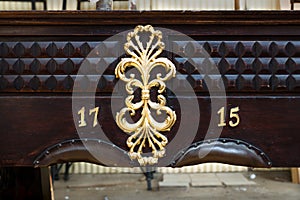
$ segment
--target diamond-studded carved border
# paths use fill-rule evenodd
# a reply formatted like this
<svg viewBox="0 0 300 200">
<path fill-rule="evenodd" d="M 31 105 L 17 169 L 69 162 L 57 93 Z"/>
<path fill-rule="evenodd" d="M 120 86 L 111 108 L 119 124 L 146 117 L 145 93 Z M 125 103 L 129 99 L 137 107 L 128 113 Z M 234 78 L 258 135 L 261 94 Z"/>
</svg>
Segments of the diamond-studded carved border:
<svg viewBox="0 0 300 200">
<path fill-rule="evenodd" d="M 178 85 L 172 88 L 179 91 L 185 90 L 185 85 L 189 83 L 198 92 L 208 92 L 204 80 L 204 75 L 209 74 L 207 80 L 211 81 L 211 84 L 219 84 L 222 79 L 228 92 L 285 92 L 298 91 L 300 88 L 300 64 L 300 41 L 198 41 L 203 49 L 197 49 L 192 43 L 183 41 L 172 41 L 170 43 L 175 52 L 180 52 L 181 57 L 172 54 L 170 58 L 175 64 L 177 69 L 182 75 L 176 77 Z M 48 92 L 52 91 L 61 92 L 70 92 L 73 87 L 75 77 L 81 64 L 85 58 L 100 42 L 72 41 L 68 42 L 45 41 L 41 42 L 0 42 L 0 92 L 14 92 L 18 91 L 25 92 Z M 98 84 L 97 92 L 112 92 L 116 81 L 113 77 L 114 69 L 110 63 L 116 56 L 113 50 L 107 50 L 106 59 L 100 61 L 99 66 L 104 65 L 109 66 Z M 209 62 L 214 62 L 220 70 L 221 77 L 217 77 L 209 71 Z M 201 51 L 205 51 L 211 56 L 210 60 L 201 58 Z M 87 76 L 85 81 L 86 85 L 92 84 L 92 79 Z M 201 70 L 201 72 L 197 71 L 195 66 Z M 95 68 L 95 74 L 97 74 L 96 67 Z"/>
</svg>

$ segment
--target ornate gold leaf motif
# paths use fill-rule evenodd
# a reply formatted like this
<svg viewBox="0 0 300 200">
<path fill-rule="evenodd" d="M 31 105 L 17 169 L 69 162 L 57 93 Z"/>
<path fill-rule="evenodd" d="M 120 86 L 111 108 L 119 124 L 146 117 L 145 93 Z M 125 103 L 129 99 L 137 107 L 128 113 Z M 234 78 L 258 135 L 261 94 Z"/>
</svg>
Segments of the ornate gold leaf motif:
<svg viewBox="0 0 300 200">
<path fill-rule="evenodd" d="M 126 54 L 131 56 L 131 58 L 123 58 L 118 64 L 115 70 L 116 77 L 127 83 L 126 84 L 126 90 L 129 95 L 125 100 L 125 104 L 127 107 L 121 109 L 116 115 L 116 122 L 120 129 L 129 134 L 130 136 L 127 140 L 127 146 L 130 148 L 129 155 L 131 159 L 137 159 L 141 166 L 158 164 L 158 159 L 164 157 L 165 153 L 165 147 L 168 142 L 168 138 L 159 132 L 170 131 L 176 120 L 176 115 L 173 110 L 166 106 L 166 99 L 162 94 L 166 88 L 165 82 L 175 76 L 176 72 L 176 68 L 172 62 L 166 58 L 161 57 L 156 58 L 161 54 L 165 47 L 162 41 L 162 35 L 161 31 L 155 30 L 152 26 L 148 25 L 146 26 L 137 26 L 133 32 L 128 33 L 127 37 L 127 41 L 124 46 Z M 140 108 L 142 110 L 140 119 L 135 123 L 129 123 L 126 119 L 125 114 L 128 112 L 133 117 Z M 151 114 L 151 110 L 156 110 L 156 114 L 161 115 L 163 111 L 166 115 L 166 116 L 163 122 L 156 121 Z M 153 86 L 158 88 L 157 103 L 150 100 L 150 90 Z M 161 73 L 157 73 L 155 78 L 151 79 L 150 72 L 157 67 L 162 67 L 165 71 L 164 77 Z M 136 88 L 141 88 L 141 101 L 134 103 L 133 101 L 134 97 L 133 93 Z M 137 69 L 140 75 L 140 79 L 135 78 L 135 74 L 132 73 L 126 76 L 125 72 L 127 68 L 133 68 Z M 145 156 L 143 150 L 148 146 L 152 151 L 151 156 Z M 149 35 L 146 42 L 141 42 L 140 34 L 143 34 L 147 33 Z"/>
</svg>

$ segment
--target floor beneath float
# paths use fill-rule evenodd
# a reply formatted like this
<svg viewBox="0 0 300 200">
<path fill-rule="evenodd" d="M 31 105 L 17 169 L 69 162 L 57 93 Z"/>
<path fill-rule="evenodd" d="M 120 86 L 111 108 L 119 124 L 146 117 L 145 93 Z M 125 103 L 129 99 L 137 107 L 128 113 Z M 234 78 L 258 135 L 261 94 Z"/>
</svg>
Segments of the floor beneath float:
<svg viewBox="0 0 300 200">
<path fill-rule="evenodd" d="M 71 174 L 69 181 L 60 180 L 54 182 L 54 188 L 55 200 L 151 200 L 155 199 L 164 200 L 221 200 L 252 200 L 256 199 L 271 200 L 300 200 L 300 185 L 292 184 L 289 171 L 277 172 L 255 172 L 255 179 L 249 179 L 252 172 L 217 174 L 213 173 L 198 176 L 194 174 L 176 175 L 178 174 L 170 175 L 155 174 L 154 180 L 152 180 L 152 191 L 147 191 L 147 186 L 145 178 L 140 174 L 99 174 L 95 175 L 89 174 L 85 175 Z M 189 183 L 187 185 L 185 179 L 188 179 Z"/>
</svg>

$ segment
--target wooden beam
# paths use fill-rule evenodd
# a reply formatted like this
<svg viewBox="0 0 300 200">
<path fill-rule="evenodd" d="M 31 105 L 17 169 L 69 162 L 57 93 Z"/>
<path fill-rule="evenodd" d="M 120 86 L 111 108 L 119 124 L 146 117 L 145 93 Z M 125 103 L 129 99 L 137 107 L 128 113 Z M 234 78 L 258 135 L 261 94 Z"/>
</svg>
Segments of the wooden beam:
<svg viewBox="0 0 300 200">
<path fill-rule="evenodd" d="M 299 184 L 300 182 L 300 168 L 291 168 L 291 171 L 292 183 Z"/>
<path fill-rule="evenodd" d="M 0 174 L 2 179 L 2 183 L 0 183 L 0 199 L 40 199 L 49 200 L 53 199 L 52 186 L 50 175 L 48 167 L 44 168 L 20 167 L 0 167 Z"/>
<path fill-rule="evenodd" d="M 235 0 L 235 10 L 240 10 L 240 1 L 239 0 Z"/>
</svg>

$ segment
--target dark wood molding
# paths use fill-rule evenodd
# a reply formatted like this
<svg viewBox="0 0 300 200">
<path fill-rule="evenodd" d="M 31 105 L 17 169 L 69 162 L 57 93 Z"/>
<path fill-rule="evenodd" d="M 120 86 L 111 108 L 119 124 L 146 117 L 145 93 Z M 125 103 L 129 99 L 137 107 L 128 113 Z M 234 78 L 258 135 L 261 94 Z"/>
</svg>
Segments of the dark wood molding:
<svg viewBox="0 0 300 200">
<path fill-rule="evenodd" d="M 240 106 L 241 124 L 237 128 L 225 127 L 222 132 L 222 138 L 244 141 L 258 148 L 268 156 L 273 166 L 280 167 L 300 166 L 299 148 L 300 138 L 298 132 L 300 128 L 298 121 L 300 117 L 300 67 L 299 63 L 300 53 L 300 20 L 298 11 L 240 11 L 162 12 L 114 11 L 110 12 L 86 11 L 55 11 L 37 12 L 0 12 L 0 125 L 1 129 L 0 134 L 0 166 L 34 166 L 42 154 L 42 166 L 64 161 L 88 161 L 111 166 L 112 162 L 108 164 L 87 156 L 84 144 L 79 144 L 59 149 L 47 158 L 44 153 L 51 147 L 70 141 L 79 139 L 72 113 L 72 100 L 71 96 L 75 77 L 82 62 L 95 46 L 110 36 L 133 28 L 137 25 L 149 24 L 181 32 L 195 39 L 207 51 L 220 71 L 218 81 L 210 80 L 217 86 L 222 81 L 226 86 L 228 108 Z M 190 45 L 178 42 L 180 39 L 173 35 L 167 45 L 174 45 L 181 56 L 167 53 L 167 57 L 175 63 L 177 70 L 183 75 L 177 81 L 174 91 L 186 95 L 188 83 L 194 89 L 201 112 L 200 128 L 195 133 L 184 133 L 193 135 L 190 143 L 176 150 L 188 149 L 191 144 L 203 141 L 212 115 L 211 102 L 205 82 L 197 70 L 191 67 L 191 62 L 197 58 L 197 50 Z M 128 157 L 123 151 L 127 152 L 126 140 L 128 136 L 117 127 L 110 109 L 112 92 L 115 85 L 114 71 L 115 65 L 110 65 L 98 85 L 96 103 L 101 109 L 101 114 L 98 119 L 112 145 L 120 148 L 124 159 L 120 166 L 128 166 Z M 167 91 L 168 104 L 178 113 L 178 120 L 171 132 L 166 134 L 171 141 L 175 138 L 180 122 L 180 105 L 172 92 Z M 192 107 L 187 109 L 190 113 L 191 120 L 187 125 L 195 124 L 194 119 L 196 115 Z M 232 162 L 229 158 L 227 163 L 248 165 L 247 161 L 238 156 L 240 162 Z M 118 91 L 117 101 L 123 104 L 122 91 Z M 203 161 L 192 158 L 190 163 L 198 163 Z M 253 165 L 262 166 L 262 162 L 256 161 Z M 174 155 L 178 152 L 171 152 L 170 163 Z M 98 139 L 88 134 L 85 138 Z M 186 50 L 194 55 L 185 55 Z M 74 152 L 81 153 L 74 157 Z M 184 165 L 189 164 L 185 158 Z M 216 139 L 212 133 L 211 139 Z M 151 94 L 156 94 L 154 89 Z M 90 98 L 87 93 L 86 98 Z"/>
<path fill-rule="evenodd" d="M 4 139 L 0 141 L 0 148 L 1 152 L 0 161 L 0 166 L 46 166 L 55 162 L 78 161 L 86 161 L 110 166 L 113 162 L 119 166 L 129 166 L 136 163 L 130 163 L 127 156 L 123 151 L 128 151 L 126 144 L 127 135 L 120 130 L 115 123 L 110 109 L 110 97 L 97 97 L 95 103 L 102 109 L 98 119 L 106 136 L 90 132 L 89 129 L 83 129 L 77 133 L 72 114 L 72 102 L 70 96 L 22 96 L 7 96 L 1 98 L 0 115 L 5 117 L 0 122 L 2 128 L 1 135 Z M 298 155 L 300 139 L 298 132 L 300 124 L 296 122 L 300 115 L 300 103 L 299 96 L 294 95 L 280 96 L 265 95 L 267 96 L 238 95 L 240 96 L 227 96 L 227 102 L 229 106 L 240 105 L 241 124 L 237 128 L 225 127 L 222 131 L 221 138 L 244 141 L 259 149 L 268 156 L 274 167 L 299 167 L 300 159 Z M 174 143 L 177 149 L 172 149 L 166 158 L 171 162 L 176 154 L 194 143 L 203 141 L 206 135 L 210 135 L 210 139 L 216 139 L 215 135 L 207 132 L 211 116 L 210 101 L 211 97 L 205 96 L 199 97 L 198 101 L 201 108 L 199 127 L 197 134 L 188 132 L 176 132 L 182 120 L 179 118 L 171 132 L 166 134 L 170 141 Z M 100 153 L 101 159 L 96 160 L 88 154 L 85 150 L 92 152 L 108 152 L 109 148 L 114 156 L 106 157 Z M 192 106 L 184 109 L 190 114 L 185 126 L 189 127 L 195 124 L 193 112 L 195 108 Z M 191 139 L 189 145 L 185 146 L 181 141 L 189 135 L 195 135 Z M 179 111 L 176 101 L 170 99 L 169 103 L 175 110 Z M 237 160 L 228 159 L 226 163 L 231 164 L 236 164 Z M 102 151 L 94 149 L 100 139 L 99 147 Z M 188 104 L 189 100 L 184 98 L 180 100 Z M 86 143 L 80 139 L 87 138 Z"/>
<path fill-rule="evenodd" d="M 174 62 L 177 71 L 182 74 L 174 79 L 172 91 L 168 89 L 164 94 L 167 99 L 167 103 L 177 114 L 177 120 L 170 132 L 164 133 L 170 142 L 166 148 L 167 155 L 159 161 L 162 166 L 177 167 L 208 162 L 217 162 L 254 167 L 300 167 L 300 122 L 300 24 L 299 11 L 218 11 L 184 12 L 114 11 L 110 12 L 88 11 L 6 12 L 0 12 L 0 173 L 8 173 L 8 176 L 0 176 L 10 179 L 7 185 L 0 183 L 0 199 L 13 199 L 19 194 L 24 199 L 42 199 L 51 198 L 48 172 L 42 173 L 39 168 L 61 162 L 85 161 L 108 166 L 138 166 L 137 161 L 130 160 L 126 143 L 128 136 L 116 125 L 114 117 L 116 112 L 111 109 L 111 93 L 115 89 L 116 94 L 113 98 L 118 106 L 123 107 L 125 94 L 117 85 L 114 70 L 119 57 L 111 44 L 108 52 L 109 56 L 117 61 L 111 63 L 110 59 L 100 62 L 99 67 L 109 66 L 97 84 L 91 75 L 97 75 L 99 69 L 95 69 L 81 77 L 83 82 L 74 86 L 74 81 L 79 69 L 87 55 L 101 42 L 113 35 L 133 29 L 137 25 L 150 25 L 178 31 L 191 37 L 203 46 L 197 49 L 189 42 L 182 41 L 178 35 L 169 35 L 166 45 L 178 50 L 173 53 L 164 52 L 165 56 Z M 240 124 L 236 127 L 226 126 L 222 128 L 217 126 L 220 120 L 214 120 L 214 126 L 209 130 L 211 119 L 216 119 L 220 107 L 212 109 L 211 101 L 222 98 L 217 94 L 209 96 L 207 82 L 218 88 L 223 82 L 227 93 L 226 101 L 227 113 L 224 119 L 229 119 L 230 109 L 239 107 Z M 86 127 L 78 129 L 79 117 L 77 113 L 82 106 L 91 109 L 91 104 L 79 104 L 72 108 L 72 92 L 74 88 L 81 94 L 79 98 L 91 100 L 96 89 L 95 105 L 100 107 L 97 130 Z M 210 75 L 209 67 L 197 57 L 205 49 L 220 72 L 220 75 L 205 79 L 193 65 L 204 66 L 205 75 Z M 198 154 L 204 151 L 211 151 L 206 157 L 202 158 Z M 201 113 L 194 111 L 198 103 Z M 124 42 L 126 33 L 119 36 Z M 187 105 L 183 112 L 180 103 Z M 157 94 L 157 90 L 153 89 L 150 94 Z M 194 130 L 189 129 L 196 125 L 200 126 Z M 92 90 L 91 83 L 98 85 Z M 45 184 L 41 188 L 42 176 Z M 190 87 L 195 91 L 188 93 Z M 137 90 L 136 97 L 141 96 Z M 185 128 L 179 129 L 182 124 Z M 221 130 L 221 135 L 216 134 Z"/>
<path fill-rule="evenodd" d="M 31 25 L 61 25 L 68 26 L 75 25 L 80 26 L 103 25 L 129 25 L 142 24 L 163 25 L 161 24 L 170 25 L 172 24 L 177 25 L 211 25 L 215 24 L 232 25 L 290 25 L 294 24 L 295 25 L 299 24 L 300 20 L 298 16 L 300 11 L 183 11 L 111 11 L 36 11 L 32 12 L 20 11 L 2 11 L 0 14 L 0 25 L 20 25 L 24 26 Z"/>
<path fill-rule="evenodd" d="M 1 178 L 0 187 L 0 199 L 10 199 L 19 200 L 17 199 L 32 200 L 37 199 L 49 200 L 53 199 L 53 192 L 52 183 L 50 179 L 49 168 L 47 167 L 42 168 L 24 167 L 0 167 L 0 174 Z"/>
</svg>

